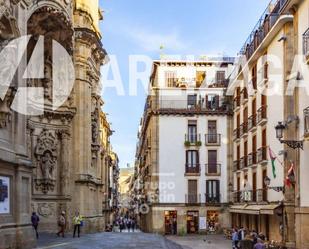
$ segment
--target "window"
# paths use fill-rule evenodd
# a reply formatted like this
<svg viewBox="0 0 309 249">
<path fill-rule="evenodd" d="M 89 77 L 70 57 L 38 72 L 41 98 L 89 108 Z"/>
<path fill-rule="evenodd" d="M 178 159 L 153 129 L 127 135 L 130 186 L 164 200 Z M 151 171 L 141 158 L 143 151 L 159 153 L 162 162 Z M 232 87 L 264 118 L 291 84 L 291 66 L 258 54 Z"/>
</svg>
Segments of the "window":
<svg viewBox="0 0 309 249">
<path fill-rule="evenodd" d="M 220 181 L 218 180 L 207 180 L 206 183 L 206 201 L 207 203 L 211 202 L 215 202 L 216 203 L 220 202 Z"/>
<path fill-rule="evenodd" d="M 208 173 L 210 174 L 214 174 L 218 173 L 217 156 L 217 151 L 215 150 L 208 150 Z"/>
<path fill-rule="evenodd" d="M 188 180 L 188 203 L 197 203 L 198 199 L 197 201 L 197 180 Z"/>
<path fill-rule="evenodd" d="M 217 129 L 217 121 L 213 120 L 212 121 L 208 121 L 208 136 L 207 143 L 209 143 L 213 144 L 218 142 Z"/>
<path fill-rule="evenodd" d="M 210 95 L 206 96 L 206 101 L 207 109 L 214 110 L 218 109 L 219 105 L 219 95 Z"/>
<path fill-rule="evenodd" d="M 197 150 L 190 150 L 186 151 L 186 163 L 187 167 L 191 168 L 192 167 L 198 167 L 199 163 L 199 155 Z"/>
<path fill-rule="evenodd" d="M 177 73 L 174 71 L 168 71 L 166 72 L 165 73 L 165 81 L 167 86 L 170 87 L 176 87 L 177 79 Z"/>
<path fill-rule="evenodd" d="M 194 95 L 188 95 L 187 100 L 187 104 L 189 109 L 190 108 L 195 107 L 197 102 L 197 96 L 196 94 Z"/>
<path fill-rule="evenodd" d="M 187 138 L 190 143 L 196 143 L 197 141 L 197 126 L 196 121 L 189 121 L 188 126 L 188 138 Z"/>
<path fill-rule="evenodd" d="M 225 80 L 225 71 L 217 71 L 216 74 L 216 83 L 220 84 L 224 84 Z"/>
</svg>

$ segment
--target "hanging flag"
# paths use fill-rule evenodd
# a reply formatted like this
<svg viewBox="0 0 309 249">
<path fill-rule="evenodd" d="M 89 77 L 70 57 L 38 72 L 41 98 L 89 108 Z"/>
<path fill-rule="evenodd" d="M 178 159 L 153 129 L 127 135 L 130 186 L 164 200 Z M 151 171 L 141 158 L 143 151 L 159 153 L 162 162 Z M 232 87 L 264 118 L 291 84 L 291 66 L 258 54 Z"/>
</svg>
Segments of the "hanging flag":
<svg viewBox="0 0 309 249">
<path fill-rule="evenodd" d="M 272 169 L 273 177 L 276 178 L 276 171 L 275 162 L 277 158 L 269 146 L 269 154 L 271 161 L 272 165 Z"/>
<path fill-rule="evenodd" d="M 294 188 L 295 180 L 294 164 L 295 163 L 291 162 L 291 166 L 287 173 L 287 175 L 285 181 L 286 185 L 289 187 L 291 187 L 291 184 Z"/>
</svg>

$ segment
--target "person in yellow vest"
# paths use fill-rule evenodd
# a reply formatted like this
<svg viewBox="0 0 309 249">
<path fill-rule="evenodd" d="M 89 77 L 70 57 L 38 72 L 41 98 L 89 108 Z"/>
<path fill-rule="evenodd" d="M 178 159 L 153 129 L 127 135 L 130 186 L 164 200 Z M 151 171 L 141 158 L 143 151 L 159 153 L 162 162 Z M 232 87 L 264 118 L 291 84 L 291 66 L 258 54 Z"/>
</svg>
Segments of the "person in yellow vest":
<svg viewBox="0 0 309 249">
<path fill-rule="evenodd" d="M 77 230 L 77 234 L 79 238 L 80 236 L 80 228 L 83 224 L 83 219 L 81 215 L 80 216 L 79 212 L 76 212 L 74 217 L 73 218 L 74 229 L 73 236 L 74 239 L 75 235 Z"/>
</svg>

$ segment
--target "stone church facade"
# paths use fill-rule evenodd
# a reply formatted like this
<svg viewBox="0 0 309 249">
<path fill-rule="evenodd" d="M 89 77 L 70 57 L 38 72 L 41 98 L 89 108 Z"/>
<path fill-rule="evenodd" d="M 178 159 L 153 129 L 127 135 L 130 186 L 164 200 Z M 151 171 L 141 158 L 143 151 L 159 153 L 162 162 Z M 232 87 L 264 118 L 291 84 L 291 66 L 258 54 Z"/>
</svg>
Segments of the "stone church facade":
<svg viewBox="0 0 309 249">
<path fill-rule="evenodd" d="M 101 98 L 100 73 L 100 67 L 107 62 L 108 58 L 101 42 L 101 35 L 99 29 L 99 20 L 103 18 L 96 0 L 0 0 L 0 44 L 3 49 L 11 41 L 22 36 L 31 35 L 25 54 L 4 99 L 0 99 L 0 248 L 30 248 L 36 245 L 30 219 L 31 212 L 36 211 L 40 217 L 40 231 L 56 232 L 58 215 L 64 210 L 68 221 L 67 230 L 72 228 L 71 220 L 75 212 L 79 211 L 85 218 L 84 232 L 103 231 L 105 224 L 104 212 L 106 199 L 105 187 L 106 169 L 110 167 L 106 148 L 103 148 L 100 138 L 100 115 L 103 102 Z M 70 95 L 62 105 L 54 111 L 52 107 L 53 93 L 52 84 L 54 79 L 53 62 L 53 50 L 51 45 L 56 40 L 69 54 L 74 64 L 75 74 L 75 83 Z M 44 88 L 44 114 L 30 116 L 19 114 L 10 108 L 20 86 Z M 44 76 L 40 79 L 23 79 L 25 65 L 29 62 L 40 36 L 44 37 Z"/>
</svg>

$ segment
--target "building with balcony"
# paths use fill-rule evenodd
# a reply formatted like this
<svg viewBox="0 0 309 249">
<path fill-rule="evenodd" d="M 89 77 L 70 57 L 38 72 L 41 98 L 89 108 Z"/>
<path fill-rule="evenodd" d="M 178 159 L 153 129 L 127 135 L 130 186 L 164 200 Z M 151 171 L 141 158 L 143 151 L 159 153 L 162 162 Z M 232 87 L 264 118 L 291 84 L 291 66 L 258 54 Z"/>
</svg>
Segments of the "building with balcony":
<svg viewBox="0 0 309 249">
<path fill-rule="evenodd" d="M 207 221 L 208 225 L 212 226 L 216 224 L 218 229 L 230 226 L 227 209 L 228 195 L 228 161 L 231 157 L 231 149 L 229 145 L 227 134 L 231 134 L 231 120 L 232 108 L 229 101 L 225 96 L 225 92 L 227 85 L 227 76 L 231 72 L 233 60 L 227 60 L 223 58 L 219 61 L 197 61 L 191 62 L 166 60 L 154 61 L 150 82 L 149 94 L 147 98 L 138 136 L 135 173 L 138 184 L 135 184 L 135 200 L 141 213 L 140 225 L 144 231 L 168 234 L 175 233 L 196 233 L 206 231 L 206 227 L 201 226 Z"/>
<path fill-rule="evenodd" d="M 242 226 L 248 229 L 264 233 L 269 240 L 282 241 L 289 248 L 308 248 L 309 237 L 303 233 L 308 226 L 308 194 L 305 193 L 309 186 L 307 181 L 308 169 L 307 165 L 308 159 L 308 145 L 302 141 L 308 137 L 308 92 L 297 89 L 289 96 L 285 93 L 290 82 L 299 80 L 308 74 L 308 17 L 309 1 L 277 0 L 270 3 L 242 48 L 230 81 L 229 89 L 234 96 L 233 127 L 233 170 L 230 212 L 233 226 Z M 285 184 L 292 165 L 294 165 L 296 178 L 291 186 Z M 281 121 L 286 134 L 279 138 L 275 128 Z M 297 54 L 302 56 L 302 64 L 295 64 L 294 58 Z M 277 157 L 274 170 L 271 162 L 271 155 Z"/>
</svg>

